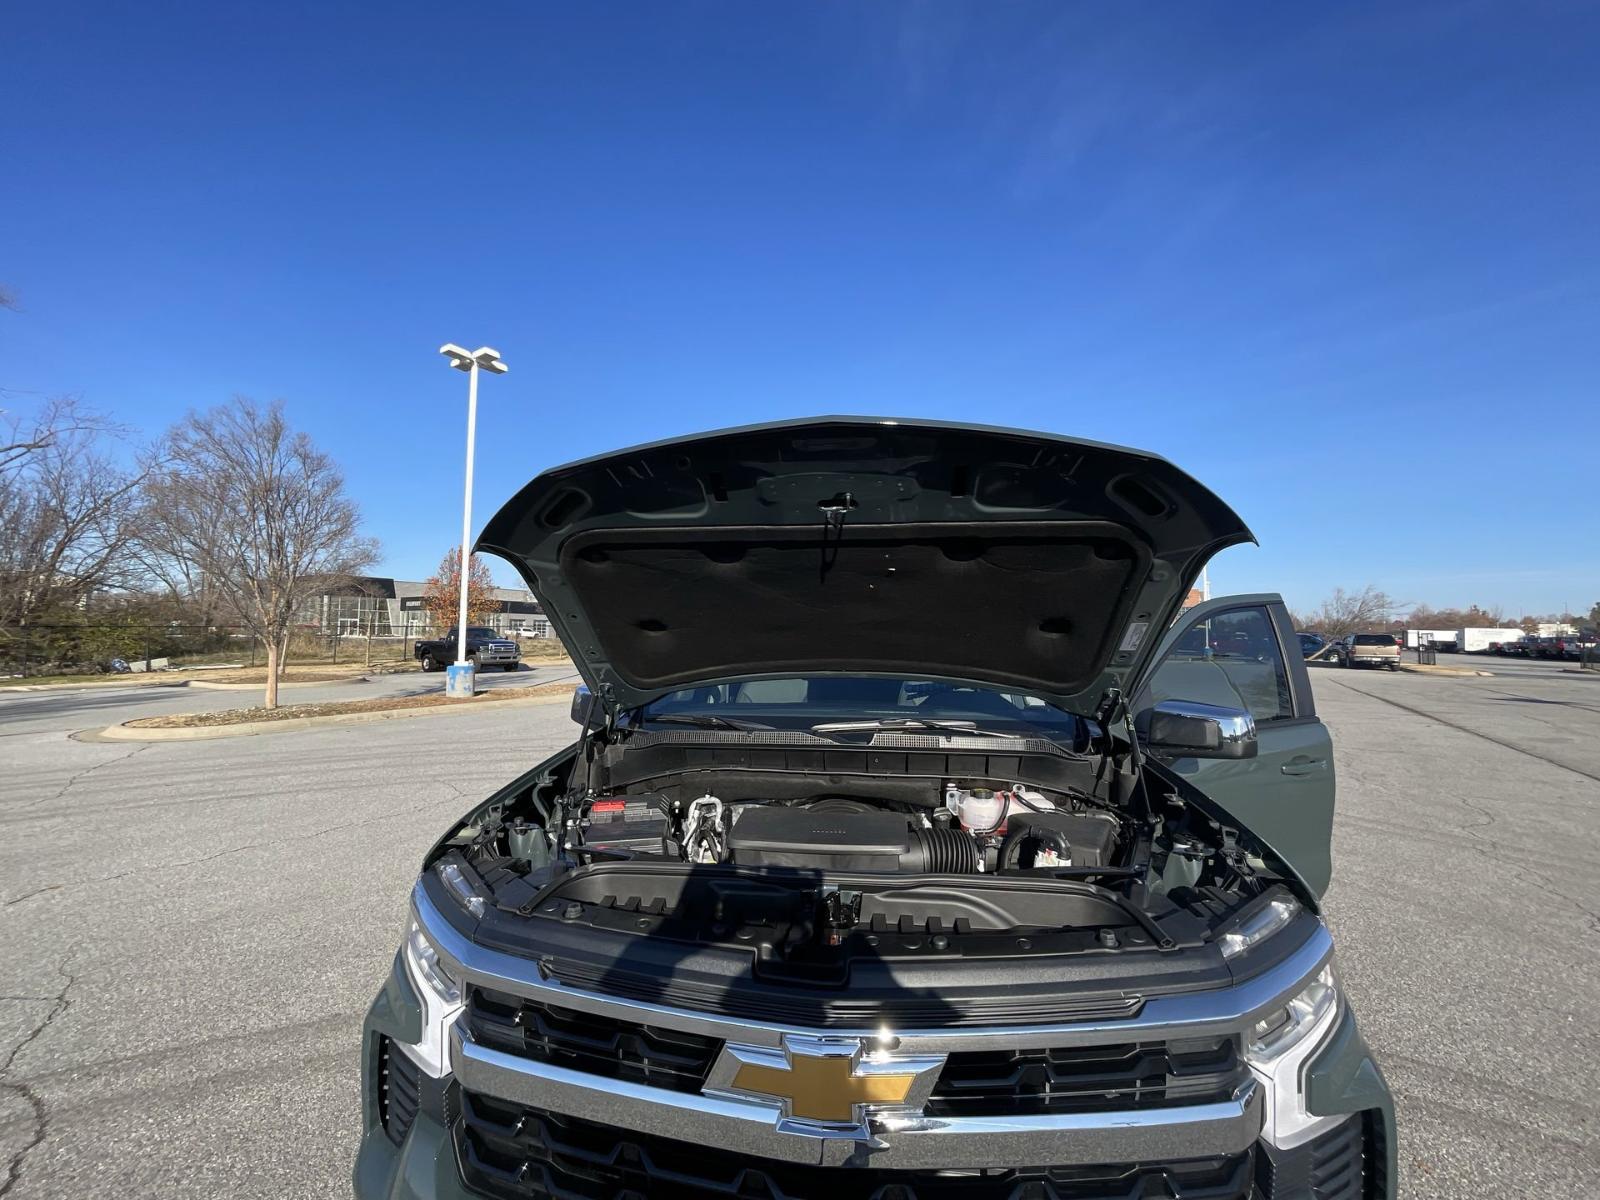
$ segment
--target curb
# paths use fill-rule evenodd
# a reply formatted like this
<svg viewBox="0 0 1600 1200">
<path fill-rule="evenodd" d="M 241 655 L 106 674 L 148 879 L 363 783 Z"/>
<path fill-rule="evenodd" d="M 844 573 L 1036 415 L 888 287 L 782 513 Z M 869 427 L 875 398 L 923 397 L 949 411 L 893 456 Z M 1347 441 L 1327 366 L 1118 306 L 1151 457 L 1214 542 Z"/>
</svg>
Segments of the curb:
<svg viewBox="0 0 1600 1200">
<path fill-rule="evenodd" d="M 233 737 L 257 736 L 332 726 L 371 724 L 389 720 L 458 715 L 468 712 L 545 704 L 569 704 L 571 698 L 566 695 L 541 695 L 457 706 L 445 705 L 431 707 L 350 713 L 211 726 L 164 728 L 136 728 L 118 725 L 72 734 L 74 740 L 89 742 L 168 742 L 210 740 Z"/>
<path fill-rule="evenodd" d="M 102 688 L 169 687 L 193 687 L 211 690 L 263 690 L 266 682 L 234 683 L 211 681 L 181 669 L 147 674 L 143 672 L 75 682 L 20 684 L 0 688 L 0 696 L 10 692 L 35 692 Z M 304 682 L 286 679 L 280 680 L 279 687 L 331 687 L 346 682 L 370 682 L 371 675 L 358 675 L 317 682 Z M 417 673 L 412 671 L 376 672 L 386 675 Z"/>
<path fill-rule="evenodd" d="M 82 681 L 74 683 L 46 683 L 31 685 L 16 685 L 0 688 L 0 695 L 14 692 L 31 693 L 116 687 L 129 688 L 152 688 L 157 687 L 180 688 L 189 686 L 192 681 L 185 679 L 164 679 L 130 680 L 125 676 L 118 676 L 110 679 Z"/>
<path fill-rule="evenodd" d="M 205 690 L 234 691 L 265 691 L 265 681 L 244 683 L 216 682 L 198 679 L 184 681 L 187 686 Z M 279 680 L 279 689 L 338 686 L 347 683 L 370 682 L 370 677 L 363 675 L 317 681 Z"/>
</svg>

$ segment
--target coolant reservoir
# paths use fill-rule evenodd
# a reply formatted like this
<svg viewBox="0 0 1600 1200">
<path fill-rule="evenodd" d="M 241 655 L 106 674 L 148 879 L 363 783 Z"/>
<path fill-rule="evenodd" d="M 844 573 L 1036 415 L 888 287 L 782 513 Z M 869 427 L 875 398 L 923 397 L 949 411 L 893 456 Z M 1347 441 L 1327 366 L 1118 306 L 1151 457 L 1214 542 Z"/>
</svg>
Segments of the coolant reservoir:
<svg viewBox="0 0 1600 1200">
<path fill-rule="evenodd" d="M 950 784 L 946 790 L 946 806 L 969 833 L 982 834 L 994 831 L 1005 821 L 1010 796 L 987 789 L 963 789 Z"/>
</svg>

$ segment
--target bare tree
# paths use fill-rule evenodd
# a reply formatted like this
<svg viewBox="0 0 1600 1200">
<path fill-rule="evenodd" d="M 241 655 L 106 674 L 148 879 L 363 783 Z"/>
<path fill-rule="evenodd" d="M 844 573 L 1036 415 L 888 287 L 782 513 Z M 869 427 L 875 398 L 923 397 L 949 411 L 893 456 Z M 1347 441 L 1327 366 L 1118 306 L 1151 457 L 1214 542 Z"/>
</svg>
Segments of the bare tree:
<svg viewBox="0 0 1600 1200">
<path fill-rule="evenodd" d="M 1311 619 L 1311 626 L 1331 638 L 1339 638 L 1354 632 L 1379 630 L 1388 623 L 1396 605 L 1387 594 L 1369 585 L 1357 593 L 1348 593 L 1337 587 L 1332 596 L 1324 601 L 1320 609 Z"/>
<path fill-rule="evenodd" d="M 74 398 L 49 400 L 32 418 L 12 417 L 0 427 L 0 628 L 27 626 L 49 611 L 82 604 L 92 593 L 123 583 L 141 514 L 140 489 L 151 467 L 150 458 L 127 465 L 113 449 L 125 432 L 104 417 L 82 407 Z M 128 450 L 121 458 L 141 458 L 137 451 Z"/>
<path fill-rule="evenodd" d="M 376 559 L 377 543 L 360 535 L 358 506 L 345 494 L 342 473 L 306 434 L 289 429 L 280 402 L 263 408 L 245 397 L 205 413 L 191 414 L 169 432 L 168 464 L 149 485 L 156 546 L 210 584 L 265 648 L 268 663 L 264 706 L 277 707 L 279 682 L 290 629 L 305 603 L 313 596 L 341 585 Z"/>
<path fill-rule="evenodd" d="M 209 575 L 197 565 L 197 560 L 174 553 L 169 521 L 158 511 L 151 510 L 138 543 L 131 548 L 132 562 L 138 569 L 140 590 L 150 597 L 161 597 L 181 611 L 187 621 L 208 629 L 224 622 L 231 608 Z M 206 554 L 206 561 L 212 561 L 213 554 Z"/>
<path fill-rule="evenodd" d="M 1427 629 L 1491 628 L 1505 626 L 1505 616 L 1503 609 L 1498 606 L 1483 607 L 1472 605 L 1465 609 L 1455 608 L 1436 609 L 1426 604 L 1419 604 L 1414 607 L 1407 618 L 1407 627 Z"/>
</svg>

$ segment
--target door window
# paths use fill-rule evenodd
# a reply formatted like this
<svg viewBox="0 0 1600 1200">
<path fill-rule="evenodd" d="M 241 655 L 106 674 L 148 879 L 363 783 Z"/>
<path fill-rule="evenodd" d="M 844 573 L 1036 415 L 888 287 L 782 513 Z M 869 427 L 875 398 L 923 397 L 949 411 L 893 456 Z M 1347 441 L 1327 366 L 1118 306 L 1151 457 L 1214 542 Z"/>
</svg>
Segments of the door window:
<svg viewBox="0 0 1600 1200">
<path fill-rule="evenodd" d="M 1223 612 L 1193 626 L 1179 638 L 1152 677 L 1149 690 L 1153 702 L 1173 699 L 1200 702 L 1249 711 L 1258 724 L 1292 718 L 1295 714 L 1288 672 L 1268 609 L 1252 606 Z"/>
</svg>

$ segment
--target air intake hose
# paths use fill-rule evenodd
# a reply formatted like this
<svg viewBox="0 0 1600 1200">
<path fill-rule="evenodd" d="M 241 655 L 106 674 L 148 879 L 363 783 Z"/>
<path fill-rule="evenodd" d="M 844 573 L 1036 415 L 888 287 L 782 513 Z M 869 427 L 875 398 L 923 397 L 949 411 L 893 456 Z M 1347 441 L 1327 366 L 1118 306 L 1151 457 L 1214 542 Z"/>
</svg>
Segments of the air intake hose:
<svg viewBox="0 0 1600 1200">
<path fill-rule="evenodd" d="M 977 842 L 963 831 L 947 826 L 937 825 L 930 828 L 911 827 L 908 850 L 901 857 L 900 870 L 912 873 L 947 873 L 958 874 L 977 873 L 979 869 L 979 848 Z"/>
</svg>

